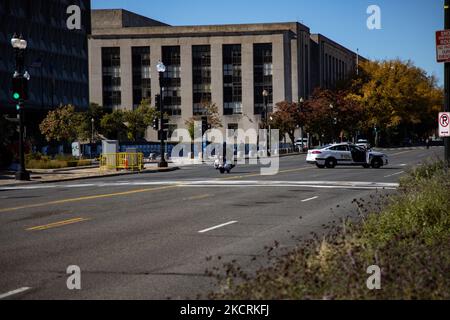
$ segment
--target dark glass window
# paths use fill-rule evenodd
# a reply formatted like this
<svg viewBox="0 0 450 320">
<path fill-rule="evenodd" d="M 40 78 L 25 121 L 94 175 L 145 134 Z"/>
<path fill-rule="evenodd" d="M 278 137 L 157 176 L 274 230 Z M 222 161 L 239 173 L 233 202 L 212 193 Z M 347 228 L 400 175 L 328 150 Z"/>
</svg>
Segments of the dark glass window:
<svg viewBox="0 0 450 320">
<path fill-rule="evenodd" d="M 150 51 L 150 47 L 132 47 L 132 54 L 133 76 L 133 107 L 137 107 L 144 99 L 151 99 L 151 70 Z"/>
<path fill-rule="evenodd" d="M 304 65 L 305 81 L 305 95 L 308 96 L 309 96 L 310 91 L 309 86 L 309 64 L 310 66 L 309 57 L 309 49 L 308 45 L 305 45 L 305 61 Z"/>
<path fill-rule="evenodd" d="M 181 115 L 181 69 L 180 46 L 162 46 L 162 52 L 163 62 L 166 67 L 166 71 L 163 76 L 163 99 L 164 111 L 168 114 L 172 116 Z"/>
<path fill-rule="evenodd" d="M 192 46 L 192 57 L 193 61 L 192 65 L 193 71 L 193 111 L 194 115 L 204 115 L 206 111 L 205 106 L 211 102 L 211 49 L 209 45 L 201 45 L 197 46 Z"/>
<path fill-rule="evenodd" d="M 106 47 L 102 49 L 102 65 L 103 87 L 103 103 L 105 107 L 112 108 L 116 108 L 121 106 L 121 82 L 120 51 L 120 47 Z"/>
<path fill-rule="evenodd" d="M 224 112 L 225 115 L 242 114 L 242 68 L 241 45 L 223 45 L 223 70 Z"/>
<path fill-rule="evenodd" d="M 265 108 L 264 102 L 263 91 L 267 90 L 269 94 L 267 98 L 267 107 L 269 113 L 273 111 L 273 69 L 272 48 L 272 44 L 254 44 L 254 114 L 262 114 Z"/>
<path fill-rule="evenodd" d="M 332 83 L 332 58 L 329 54 L 328 59 L 328 87 L 331 87 Z"/>
</svg>

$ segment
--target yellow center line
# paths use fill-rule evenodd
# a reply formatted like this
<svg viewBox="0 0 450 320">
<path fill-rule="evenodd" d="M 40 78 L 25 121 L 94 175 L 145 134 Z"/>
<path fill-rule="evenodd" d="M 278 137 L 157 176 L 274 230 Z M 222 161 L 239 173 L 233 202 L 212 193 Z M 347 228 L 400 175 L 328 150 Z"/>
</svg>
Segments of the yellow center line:
<svg viewBox="0 0 450 320">
<path fill-rule="evenodd" d="M 205 194 L 203 195 L 195 196 L 183 199 L 185 201 L 189 201 L 200 200 L 205 199 L 211 197 L 211 195 L 209 194 Z"/>
<path fill-rule="evenodd" d="M 123 192 L 97 195 L 66 199 L 41 203 L 34 204 L 16 207 L 0 209 L 0 213 L 15 211 L 32 208 L 42 207 L 46 206 L 63 204 L 82 201 L 91 200 L 121 196 L 136 194 L 141 193 L 151 192 L 165 190 L 179 187 L 177 186 L 165 186 L 167 187 L 150 188 L 134 190 Z"/>
<path fill-rule="evenodd" d="M 68 225 L 82 222 L 87 221 L 91 220 L 90 219 L 84 218 L 76 218 L 74 219 L 66 220 L 48 224 L 39 226 L 33 227 L 26 229 L 26 231 L 41 231 L 48 230 L 48 229 L 60 227 Z"/>
</svg>

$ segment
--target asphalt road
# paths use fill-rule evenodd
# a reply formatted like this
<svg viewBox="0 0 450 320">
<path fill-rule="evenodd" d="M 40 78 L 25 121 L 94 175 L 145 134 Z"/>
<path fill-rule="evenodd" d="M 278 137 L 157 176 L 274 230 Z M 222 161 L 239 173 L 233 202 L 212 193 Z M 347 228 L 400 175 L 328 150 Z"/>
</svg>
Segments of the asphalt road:
<svg viewBox="0 0 450 320">
<path fill-rule="evenodd" d="M 63 183 L 26 186 L 11 190 L 0 189 L 0 299 L 175 299 L 194 298 L 213 289 L 215 281 L 205 275 L 205 270 L 220 263 L 235 259 L 250 269 L 256 267 L 249 261 L 264 254 L 264 248 L 278 241 L 285 250 L 297 244 L 295 237 L 307 237 L 313 232 L 323 232 L 323 225 L 355 214 L 352 199 L 364 198 L 378 192 L 393 192 L 399 179 L 407 170 L 431 157 L 439 157 L 443 152 L 443 148 L 389 151 L 391 165 L 379 170 L 347 167 L 320 170 L 305 163 L 305 156 L 280 158 L 280 172 L 275 176 L 261 176 L 257 165 L 240 165 L 231 174 L 222 176 L 210 166 L 189 166 L 175 172 L 117 177 Z M 66 269 L 70 264 L 81 268 L 81 290 L 68 290 Z"/>
</svg>

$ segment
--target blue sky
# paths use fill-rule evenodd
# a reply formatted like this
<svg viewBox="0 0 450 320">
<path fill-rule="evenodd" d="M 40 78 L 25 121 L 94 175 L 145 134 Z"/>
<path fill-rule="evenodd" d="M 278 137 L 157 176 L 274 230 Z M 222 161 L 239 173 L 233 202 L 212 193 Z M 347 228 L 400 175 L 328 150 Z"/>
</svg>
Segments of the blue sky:
<svg viewBox="0 0 450 320">
<path fill-rule="evenodd" d="M 148 0 L 92 0 L 92 8 L 122 8 L 174 25 L 223 24 L 299 21 L 310 27 L 312 33 L 321 33 L 353 50 L 359 48 L 360 54 L 371 59 L 388 59 L 392 58 L 411 59 L 416 65 L 437 76 L 441 84 L 443 83 L 443 65 L 436 63 L 435 44 L 435 31 L 443 29 L 443 0 L 285 0 L 168 0 L 164 1 Z M 368 16 L 366 12 L 368 5 L 377 5 L 381 8 L 382 30 L 369 30 L 365 24 Z"/>
</svg>

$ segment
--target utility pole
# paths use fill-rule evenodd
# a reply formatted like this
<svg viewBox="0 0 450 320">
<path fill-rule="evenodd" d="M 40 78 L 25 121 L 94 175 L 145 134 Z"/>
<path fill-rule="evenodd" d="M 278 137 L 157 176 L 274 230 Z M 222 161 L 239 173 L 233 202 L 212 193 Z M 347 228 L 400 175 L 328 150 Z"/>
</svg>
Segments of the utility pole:
<svg viewBox="0 0 450 320">
<path fill-rule="evenodd" d="M 444 79 L 445 95 L 445 112 L 450 112 L 450 64 L 448 61 L 445 65 Z M 445 23 L 444 30 L 450 29 L 450 0 L 445 0 L 444 10 L 445 16 Z M 446 137 L 448 138 L 444 138 L 445 148 L 445 160 L 450 167 L 450 138 Z"/>
</svg>

